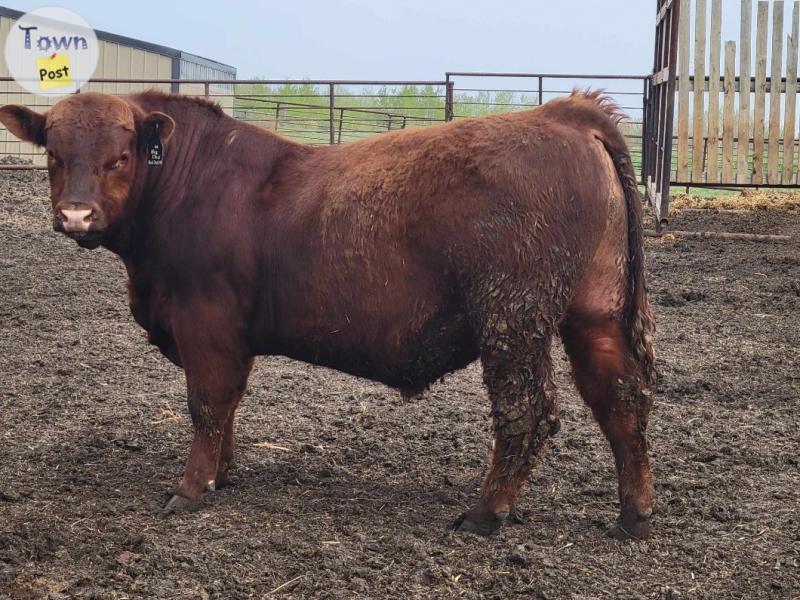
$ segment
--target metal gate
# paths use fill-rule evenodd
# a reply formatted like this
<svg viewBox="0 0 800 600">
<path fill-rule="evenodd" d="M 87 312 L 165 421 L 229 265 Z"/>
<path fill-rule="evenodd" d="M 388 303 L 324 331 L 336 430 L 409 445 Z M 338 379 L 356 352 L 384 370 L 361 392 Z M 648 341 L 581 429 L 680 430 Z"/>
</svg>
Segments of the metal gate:
<svg viewBox="0 0 800 600">
<path fill-rule="evenodd" d="M 647 199 L 652 207 L 658 230 L 664 230 L 668 221 L 669 197 L 673 136 L 673 128 L 680 8 L 680 0 L 656 0 L 657 11 L 655 52 L 653 73 L 649 80 L 645 101 L 645 141 L 643 151 L 643 175 Z"/>
</svg>

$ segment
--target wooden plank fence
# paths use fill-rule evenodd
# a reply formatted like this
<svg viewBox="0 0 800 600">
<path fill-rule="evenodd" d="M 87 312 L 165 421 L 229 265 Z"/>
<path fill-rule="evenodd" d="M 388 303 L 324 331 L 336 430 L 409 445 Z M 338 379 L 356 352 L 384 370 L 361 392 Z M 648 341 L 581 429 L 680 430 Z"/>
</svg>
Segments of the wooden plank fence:
<svg viewBox="0 0 800 600">
<path fill-rule="evenodd" d="M 676 140 L 671 177 L 673 184 L 683 185 L 766 186 L 798 186 L 798 164 L 800 160 L 800 135 L 797 128 L 798 54 L 800 35 L 800 0 L 758 0 L 755 6 L 753 0 L 741 0 L 737 3 L 719 0 L 680 0 L 677 71 L 677 126 L 673 132 Z M 722 32 L 732 29 L 723 25 L 736 16 L 740 17 L 739 40 L 722 40 Z M 752 57 L 752 36 L 755 35 L 755 63 Z M 790 33 L 785 36 L 784 27 L 789 27 Z"/>
<path fill-rule="evenodd" d="M 672 172 L 673 136 L 677 71 L 678 41 L 681 19 L 680 10 L 681 0 L 656 0 L 656 33 L 655 37 L 653 75 L 645 82 L 642 174 L 645 187 L 646 197 L 652 208 L 657 230 L 661 232 L 668 223 L 669 205 L 669 189 Z M 679 117 L 679 129 L 684 133 L 678 142 L 688 147 L 688 85 L 684 85 L 685 90 L 681 90 L 681 96 L 684 100 L 682 112 Z M 688 54 L 684 59 L 683 74 L 688 73 Z M 688 84 L 688 79 L 683 83 Z"/>
</svg>

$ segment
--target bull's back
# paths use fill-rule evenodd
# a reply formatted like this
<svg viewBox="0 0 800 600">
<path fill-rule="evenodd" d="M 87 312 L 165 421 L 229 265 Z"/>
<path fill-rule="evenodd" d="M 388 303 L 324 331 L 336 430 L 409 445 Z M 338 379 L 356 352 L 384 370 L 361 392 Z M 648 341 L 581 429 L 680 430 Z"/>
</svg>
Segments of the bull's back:
<svg viewBox="0 0 800 600">
<path fill-rule="evenodd" d="M 613 202 L 618 202 L 618 181 L 607 152 L 591 131 L 578 129 L 573 124 L 539 116 L 545 111 L 532 111 L 465 120 L 438 127 L 399 132 L 327 150 L 320 157 L 317 181 L 307 200 L 317 207 L 316 215 L 321 237 L 329 237 L 342 231 L 349 240 L 368 240 L 367 248 L 375 248 L 377 264 L 397 253 L 430 267 L 434 279 L 490 264 L 507 269 L 539 268 L 554 248 L 570 249 L 575 262 L 588 262 L 604 231 Z"/>
</svg>

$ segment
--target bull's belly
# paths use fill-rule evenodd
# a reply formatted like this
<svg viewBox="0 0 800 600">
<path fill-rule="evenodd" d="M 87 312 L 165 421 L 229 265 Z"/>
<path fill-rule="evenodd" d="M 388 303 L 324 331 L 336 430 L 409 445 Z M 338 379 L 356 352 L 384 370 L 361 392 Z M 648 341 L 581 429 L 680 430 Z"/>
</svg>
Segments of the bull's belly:
<svg viewBox="0 0 800 600">
<path fill-rule="evenodd" d="M 312 335 L 291 339 L 283 339 L 264 353 L 283 355 L 309 363 L 335 369 L 352 375 L 369 379 L 411 393 L 422 390 L 445 375 L 466 366 L 478 357 L 478 344 L 463 315 L 451 315 L 430 320 L 417 332 L 409 332 L 395 341 L 378 336 L 366 340 L 360 336 L 349 337 L 343 332 L 325 335 Z"/>
</svg>

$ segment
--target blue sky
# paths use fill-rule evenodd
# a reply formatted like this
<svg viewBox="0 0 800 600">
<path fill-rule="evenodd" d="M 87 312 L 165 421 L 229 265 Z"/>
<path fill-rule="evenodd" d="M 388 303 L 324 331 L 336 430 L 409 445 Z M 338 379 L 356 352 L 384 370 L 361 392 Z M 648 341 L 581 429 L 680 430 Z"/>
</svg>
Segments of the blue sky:
<svg viewBox="0 0 800 600">
<path fill-rule="evenodd" d="M 1 0 L 5 6 L 23 11 L 56 3 L 78 12 L 95 28 L 181 49 L 236 66 L 241 79 L 258 76 L 268 78 L 441 79 L 445 70 L 643 74 L 652 69 L 654 2 L 647 0 L 481 0 L 330 0 L 226 1 L 196 0 L 192 2 L 139 0 L 133 3 L 114 3 L 96 0 L 48 1 Z"/>
</svg>

